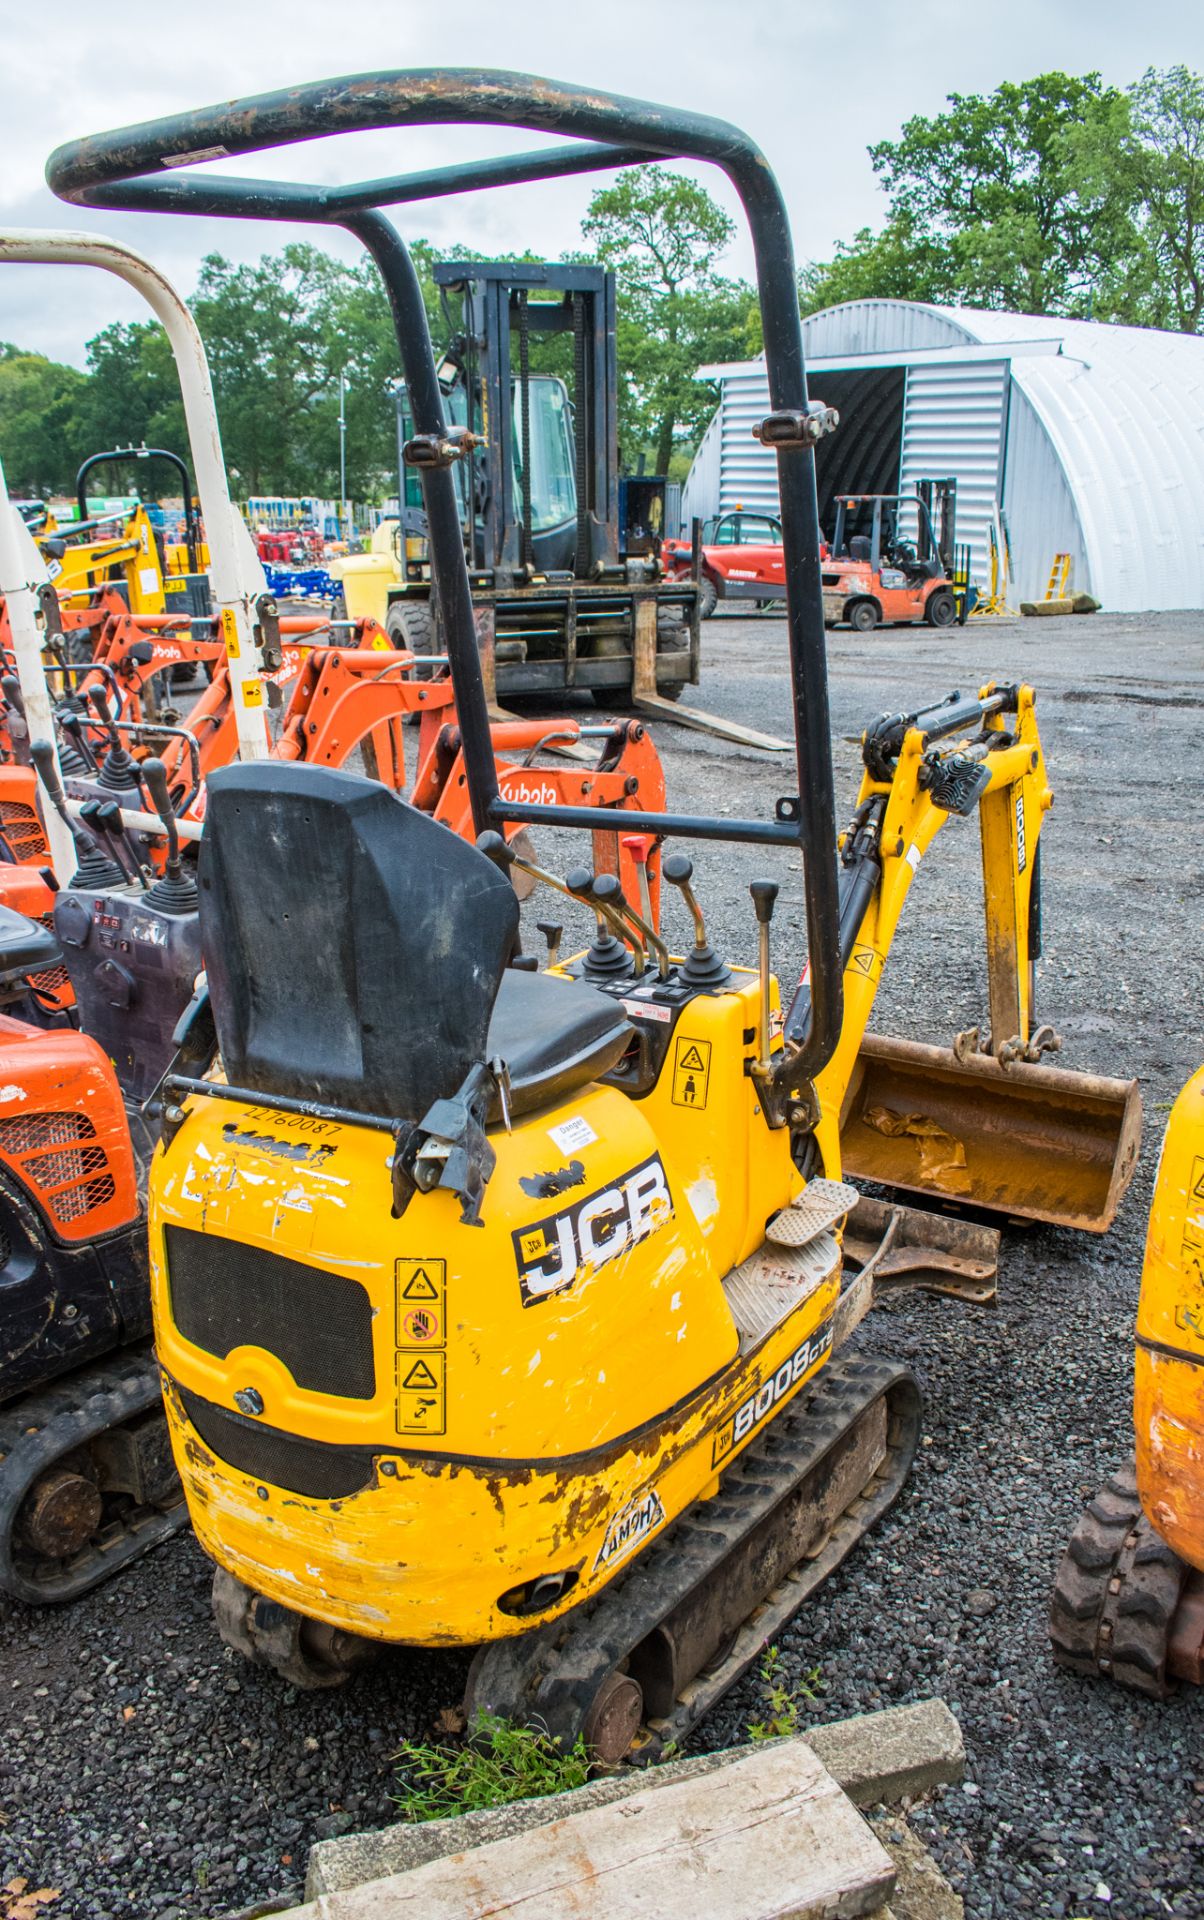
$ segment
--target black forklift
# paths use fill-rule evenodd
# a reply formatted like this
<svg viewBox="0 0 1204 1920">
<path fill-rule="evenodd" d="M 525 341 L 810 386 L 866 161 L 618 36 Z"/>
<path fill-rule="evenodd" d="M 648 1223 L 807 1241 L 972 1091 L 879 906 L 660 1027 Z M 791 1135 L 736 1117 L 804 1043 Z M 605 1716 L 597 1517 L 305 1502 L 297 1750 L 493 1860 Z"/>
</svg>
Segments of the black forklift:
<svg viewBox="0 0 1204 1920">
<path fill-rule="evenodd" d="M 497 716 L 510 698 L 584 688 L 604 708 L 630 707 L 753 745 L 780 747 L 782 743 L 678 704 L 686 687 L 699 679 L 699 588 L 696 568 L 687 578 L 666 578 L 657 540 L 627 538 L 624 517 L 642 503 L 619 477 L 615 276 L 597 265 L 452 260 L 435 265 L 448 342 L 437 369 L 451 437 L 468 452 L 456 465 L 457 495 L 488 701 Z M 441 657 L 447 651 L 431 571 L 417 470 L 406 451 L 414 442 L 410 396 L 404 381 L 397 389 L 403 582 L 388 592 L 386 625 L 396 644 Z"/>
</svg>

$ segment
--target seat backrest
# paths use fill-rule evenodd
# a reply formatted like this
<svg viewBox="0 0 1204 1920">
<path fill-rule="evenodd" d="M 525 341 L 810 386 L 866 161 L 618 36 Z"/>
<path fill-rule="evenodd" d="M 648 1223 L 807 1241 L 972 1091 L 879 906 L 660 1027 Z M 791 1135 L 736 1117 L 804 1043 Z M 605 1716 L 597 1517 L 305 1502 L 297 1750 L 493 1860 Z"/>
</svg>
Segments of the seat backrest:
<svg viewBox="0 0 1204 1920">
<path fill-rule="evenodd" d="M 374 781 L 342 771 L 278 761 L 232 765 L 211 774 L 199 868 L 201 939 L 220 1051 L 229 1082 L 261 1091 L 417 1121 L 435 1099 L 452 1095 L 471 1067 L 484 1059 L 491 1010 L 517 928 L 518 904 L 508 879 L 478 850 Z"/>
</svg>

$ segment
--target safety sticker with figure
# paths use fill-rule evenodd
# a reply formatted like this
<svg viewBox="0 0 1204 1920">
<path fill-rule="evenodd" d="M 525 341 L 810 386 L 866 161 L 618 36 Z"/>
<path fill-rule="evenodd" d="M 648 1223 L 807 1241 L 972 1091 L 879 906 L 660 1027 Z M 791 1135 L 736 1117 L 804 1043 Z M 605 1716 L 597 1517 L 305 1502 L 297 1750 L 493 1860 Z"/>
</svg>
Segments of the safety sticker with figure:
<svg viewBox="0 0 1204 1920">
<path fill-rule="evenodd" d="M 680 1036 L 675 1041 L 673 1072 L 672 1100 L 675 1105 L 698 1110 L 705 1109 L 707 1103 L 711 1057 L 711 1042 Z"/>
</svg>

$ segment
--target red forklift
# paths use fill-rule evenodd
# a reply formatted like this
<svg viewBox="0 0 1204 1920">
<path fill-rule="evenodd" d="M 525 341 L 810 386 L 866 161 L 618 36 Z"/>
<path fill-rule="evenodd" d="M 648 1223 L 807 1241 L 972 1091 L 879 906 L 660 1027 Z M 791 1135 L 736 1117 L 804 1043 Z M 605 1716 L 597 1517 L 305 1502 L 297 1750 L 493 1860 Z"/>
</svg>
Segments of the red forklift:
<svg viewBox="0 0 1204 1920">
<path fill-rule="evenodd" d="M 699 579 L 699 617 L 710 618 L 720 599 L 745 599 L 762 609 L 784 600 L 784 568 L 781 524 L 775 517 L 739 507 L 704 521 L 701 532 L 701 559 Z M 668 578 L 685 580 L 692 572 L 692 541 L 680 538 L 663 540 L 660 560 Z"/>
<path fill-rule="evenodd" d="M 919 480 L 912 495 L 836 495 L 834 531 L 823 564 L 822 578 L 825 624 L 830 627 L 845 624 L 862 633 L 881 625 L 925 623 L 938 628 L 952 626 L 961 616 L 954 576 L 956 480 Z"/>
</svg>

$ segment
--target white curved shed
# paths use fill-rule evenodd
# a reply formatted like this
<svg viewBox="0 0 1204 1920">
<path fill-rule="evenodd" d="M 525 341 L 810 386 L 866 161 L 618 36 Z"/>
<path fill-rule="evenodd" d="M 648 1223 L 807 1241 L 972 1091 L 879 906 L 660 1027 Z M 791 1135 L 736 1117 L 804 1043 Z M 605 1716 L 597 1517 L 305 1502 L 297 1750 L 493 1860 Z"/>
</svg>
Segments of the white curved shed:
<svg viewBox="0 0 1204 1920">
<path fill-rule="evenodd" d="M 916 478 L 954 476 L 958 482 L 958 538 L 971 544 L 974 578 L 987 584 L 992 524 L 1005 535 L 1011 559 L 1009 601 L 1042 597 L 1057 554 L 1070 555 L 1072 590 L 1089 590 L 1110 610 L 1133 611 L 1204 606 L 1204 338 L 1093 322 L 883 300 L 846 303 L 807 317 L 803 333 L 812 393 L 841 409 L 842 428 L 820 448 L 821 517 L 832 492 L 910 490 Z M 682 513 L 704 515 L 740 503 L 770 507 L 777 501 L 774 462 L 751 437 L 751 425 L 768 408 L 762 361 L 706 369 L 721 382 L 722 401 L 687 483 Z"/>
</svg>

